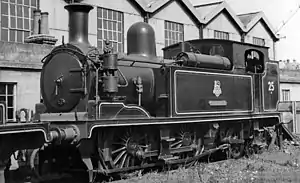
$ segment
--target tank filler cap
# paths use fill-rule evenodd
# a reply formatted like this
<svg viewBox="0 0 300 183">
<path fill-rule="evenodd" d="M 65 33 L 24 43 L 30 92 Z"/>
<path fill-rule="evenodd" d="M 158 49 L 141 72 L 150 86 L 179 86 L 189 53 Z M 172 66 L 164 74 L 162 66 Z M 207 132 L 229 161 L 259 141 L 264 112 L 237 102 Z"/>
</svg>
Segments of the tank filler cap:
<svg viewBox="0 0 300 183">
<path fill-rule="evenodd" d="M 150 58 L 156 58 L 156 50 L 155 35 L 154 30 L 148 23 L 142 22 L 137 22 L 130 27 L 127 33 L 127 54 L 130 55 L 135 55 L 142 56 Z"/>
</svg>

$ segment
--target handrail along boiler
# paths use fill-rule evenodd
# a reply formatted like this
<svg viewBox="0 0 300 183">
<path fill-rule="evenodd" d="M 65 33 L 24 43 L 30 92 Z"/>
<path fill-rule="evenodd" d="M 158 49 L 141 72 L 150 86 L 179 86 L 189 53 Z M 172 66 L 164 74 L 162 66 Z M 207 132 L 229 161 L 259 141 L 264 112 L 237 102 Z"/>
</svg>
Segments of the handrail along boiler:
<svg viewBox="0 0 300 183">
<path fill-rule="evenodd" d="M 107 174 L 154 166 L 161 162 L 172 164 L 177 163 L 192 162 L 205 155 L 221 149 L 229 149 L 232 157 L 238 157 L 245 153 L 269 143 L 266 131 L 270 133 L 279 122 L 279 115 L 276 111 L 278 99 L 278 64 L 269 60 L 267 48 L 232 41 L 208 39 L 187 41 L 164 48 L 164 60 L 159 59 L 156 55 L 155 36 L 153 28 L 145 22 L 139 22 L 132 25 L 127 32 L 127 54 L 115 53 L 109 41 L 105 41 L 103 51 L 90 45 L 88 38 L 88 14 L 93 7 L 89 5 L 76 3 L 65 6 L 69 13 L 69 42 L 56 47 L 43 60 L 43 66 L 41 74 L 41 90 L 43 102 L 36 105 L 37 119 L 42 122 L 50 124 L 51 132 L 51 143 L 39 151 L 40 157 L 40 167 L 46 166 L 45 162 L 53 162 L 49 171 L 57 171 L 63 169 L 72 169 L 71 165 L 79 155 L 92 180 L 93 173 L 98 172 Z"/>
</svg>

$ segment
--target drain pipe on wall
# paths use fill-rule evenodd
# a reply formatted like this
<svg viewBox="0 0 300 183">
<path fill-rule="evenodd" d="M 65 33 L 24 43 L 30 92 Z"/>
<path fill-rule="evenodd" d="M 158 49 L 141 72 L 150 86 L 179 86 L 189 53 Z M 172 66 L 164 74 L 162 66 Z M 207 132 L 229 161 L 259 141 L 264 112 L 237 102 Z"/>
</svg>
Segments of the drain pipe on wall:
<svg viewBox="0 0 300 183">
<path fill-rule="evenodd" d="M 34 13 L 33 17 L 34 21 L 33 26 L 33 35 L 36 35 L 40 33 L 40 24 L 41 14 L 41 10 L 37 9 L 33 11 L 33 15 Z"/>
<path fill-rule="evenodd" d="M 144 17 L 144 21 L 145 23 L 149 23 L 149 20 L 150 16 L 148 12 L 146 12 Z"/>
</svg>

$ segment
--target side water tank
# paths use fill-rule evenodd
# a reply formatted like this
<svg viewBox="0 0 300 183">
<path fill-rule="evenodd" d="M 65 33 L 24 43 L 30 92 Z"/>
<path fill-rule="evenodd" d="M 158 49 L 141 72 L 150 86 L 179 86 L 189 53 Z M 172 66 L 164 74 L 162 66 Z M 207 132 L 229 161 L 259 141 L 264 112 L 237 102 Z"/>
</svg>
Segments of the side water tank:
<svg viewBox="0 0 300 183">
<path fill-rule="evenodd" d="M 127 33 L 127 54 L 130 55 L 134 55 L 147 57 L 151 59 L 156 57 L 156 51 L 155 34 L 153 29 L 148 23 L 142 22 L 137 22 L 130 27 Z"/>
</svg>

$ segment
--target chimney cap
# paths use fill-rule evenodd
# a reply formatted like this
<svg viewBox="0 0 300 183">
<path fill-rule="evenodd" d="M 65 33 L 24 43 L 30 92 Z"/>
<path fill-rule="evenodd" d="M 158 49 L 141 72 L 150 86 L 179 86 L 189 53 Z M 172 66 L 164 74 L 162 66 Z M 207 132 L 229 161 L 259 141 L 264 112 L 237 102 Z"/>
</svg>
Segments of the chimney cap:
<svg viewBox="0 0 300 183">
<path fill-rule="evenodd" d="M 36 12 L 41 12 L 41 10 L 39 9 L 35 9 L 33 10 L 34 14 Z"/>
<path fill-rule="evenodd" d="M 88 12 L 94 8 L 93 6 L 85 3 L 73 3 L 71 4 L 65 5 L 65 6 L 64 8 L 69 11 L 70 10 L 76 10 L 74 11 L 78 10 L 77 11 L 79 10 Z"/>
</svg>

